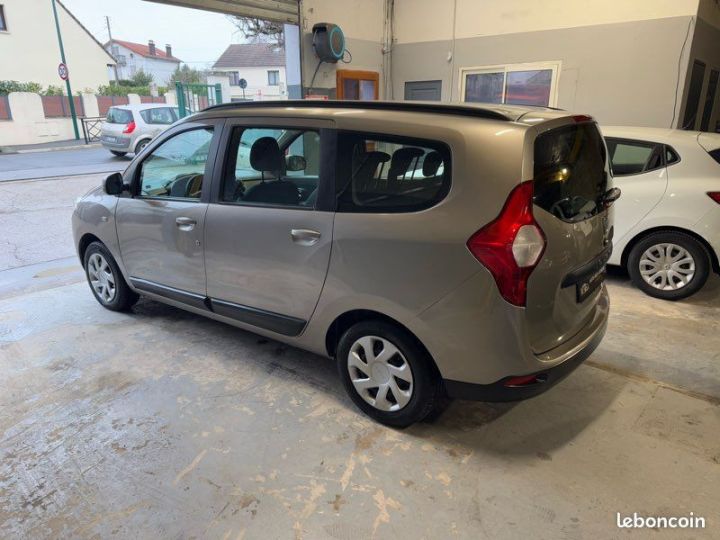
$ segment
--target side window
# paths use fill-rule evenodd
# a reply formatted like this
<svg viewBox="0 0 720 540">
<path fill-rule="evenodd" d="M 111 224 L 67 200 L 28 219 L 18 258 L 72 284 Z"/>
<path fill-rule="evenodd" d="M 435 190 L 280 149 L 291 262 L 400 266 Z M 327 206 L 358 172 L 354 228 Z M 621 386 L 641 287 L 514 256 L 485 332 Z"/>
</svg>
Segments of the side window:
<svg viewBox="0 0 720 540">
<path fill-rule="evenodd" d="M 608 138 L 606 141 L 611 162 L 613 173 L 616 176 L 639 174 L 653 170 L 663 166 L 663 162 L 665 150 L 664 145 L 649 142 L 637 141 L 631 141 L 619 139 Z"/>
<path fill-rule="evenodd" d="M 221 197 L 221 201 L 249 205 L 262 205 L 285 206 L 304 208 L 314 208 L 319 184 L 320 154 L 320 136 L 318 131 L 295 128 L 248 128 L 236 127 L 232 133 Z"/>
<path fill-rule="evenodd" d="M 339 212 L 413 212 L 434 206 L 446 196 L 450 188 L 450 153 L 446 146 L 439 143 L 397 137 L 379 138 L 352 133 L 342 133 L 339 140 L 338 166 L 336 186 Z"/>
<path fill-rule="evenodd" d="M 212 128 L 201 128 L 177 134 L 157 148 L 141 163 L 139 174 L 140 182 L 139 195 L 145 197 L 166 197 L 199 200 L 201 195 L 204 173 L 213 132 Z"/>
<path fill-rule="evenodd" d="M 176 119 L 171 108 L 162 107 L 160 108 L 152 108 L 141 111 L 140 114 L 145 122 L 148 124 L 155 124 L 168 125 L 173 123 Z"/>
</svg>

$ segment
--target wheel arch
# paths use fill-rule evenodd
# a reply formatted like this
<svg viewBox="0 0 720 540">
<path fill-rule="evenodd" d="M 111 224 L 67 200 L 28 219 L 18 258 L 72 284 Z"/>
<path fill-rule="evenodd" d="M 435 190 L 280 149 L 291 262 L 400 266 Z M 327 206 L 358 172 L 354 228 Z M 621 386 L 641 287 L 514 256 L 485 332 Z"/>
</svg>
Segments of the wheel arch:
<svg viewBox="0 0 720 540">
<path fill-rule="evenodd" d="M 142 136 L 136 140 L 133 148 L 133 152 L 137 155 L 138 151 L 138 147 L 144 142 L 149 143 L 154 139 L 150 136 Z"/>
<path fill-rule="evenodd" d="M 713 249 L 711 245 L 700 235 L 693 231 L 681 227 L 671 226 L 657 226 L 643 231 L 639 233 L 628 242 L 624 248 L 621 258 L 621 266 L 626 269 L 629 255 L 635 245 L 642 240 L 651 234 L 661 232 L 676 232 L 685 234 L 694 238 L 703 246 L 709 255 L 712 269 L 715 273 L 720 273 L 720 262 L 718 259 L 718 255 Z"/>
<path fill-rule="evenodd" d="M 78 244 L 78 254 L 83 268 L 85 263 L 84 264 L 85 253 L 89 245 L 94 242 L 98 242 L 104 245 L 104 243 L 98 237 L 91 233 L 85 233 L 81 238 Z"/>
<path fill-rule="evenodd" d="M 440 371 L 434 359 L 427 348 L 417 336 L 405 325 L 393 318 L 377 311 L 365 309 L 354 309 L 346 312 L 340 315 L 335 319 L 326 332 L 325 343 L 327 353 L 329 357 L 335 358 L 338 344 L 343 333 L 349 328 L 357 323 L 372 320 L 384 321 L 401 329 L 426 353 L 431 362 L 437 376 L 441 376 Z"/>
</svg>

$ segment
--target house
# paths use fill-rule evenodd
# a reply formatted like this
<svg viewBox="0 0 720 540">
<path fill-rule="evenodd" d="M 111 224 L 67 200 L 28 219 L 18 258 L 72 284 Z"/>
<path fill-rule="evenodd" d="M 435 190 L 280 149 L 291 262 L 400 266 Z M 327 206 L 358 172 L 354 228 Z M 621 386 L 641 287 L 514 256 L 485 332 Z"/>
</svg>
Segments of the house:
<svg viewBox="0 0 720 540">
<path fill-rule="evenodd" d="M 141 70 L 153 76 L 153 82 L 159 86 L 166 86 L 173 72 L 179 67 L 181 60 L 173 56 L 171 45 L 165 45 L 164 51 L 157 48 L 153 40 L 149 40 L 147 44 L 143 44 L 114 39 L 104 45 L 105 49 L 117 60 L 117 79 L 130 79 Z M 115 78 L 114 71 L 110 77 Z"/>
<path fill-rule="evenodd" d="M 51 85 L 63 87 L 64 83 L 58 75 L 58 66 L 61 59 L 52 4 L 46 0 L 1 0 L 0 31 L 0 79 L 22 82 L 36 82 L 45 87 Z M 82 24 L 75 17 L 62 2 L 58 0 L 56 6 L 73 93 L 87 89 L 96 90 L 98 86 L 109 83 L 108 67 L 116 63 L 114 59 Z"/>
<path fill-rule="evenodd" d="M 213 66 L 213 73 L 208 78 L 208 83 L 222 82 L 223 87 L 228 87 L 230 100 L 255 99 L 287 99 L 287 86 L 284 49 L 265 43 L 256 43 L 252 44 L 231 44 L 219 58 Z M 248 82 L 244 92 L 240 85 L 240 79 L 244 79 Z"/>
</svg>

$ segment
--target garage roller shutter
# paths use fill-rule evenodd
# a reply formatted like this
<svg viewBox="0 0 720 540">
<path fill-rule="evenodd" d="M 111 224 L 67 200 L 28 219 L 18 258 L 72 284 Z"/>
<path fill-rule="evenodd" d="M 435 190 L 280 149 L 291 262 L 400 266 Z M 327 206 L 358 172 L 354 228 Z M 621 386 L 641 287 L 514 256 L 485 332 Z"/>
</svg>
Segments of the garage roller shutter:
<svg viewBox="0 0 720 540">
<path fill-rule="evenodd" d="M 278 22 L 299 25 L 298 0 L 146 0 L 153 2 L 205 10 L 232 15 L 257 18 Z"/>
</svg>

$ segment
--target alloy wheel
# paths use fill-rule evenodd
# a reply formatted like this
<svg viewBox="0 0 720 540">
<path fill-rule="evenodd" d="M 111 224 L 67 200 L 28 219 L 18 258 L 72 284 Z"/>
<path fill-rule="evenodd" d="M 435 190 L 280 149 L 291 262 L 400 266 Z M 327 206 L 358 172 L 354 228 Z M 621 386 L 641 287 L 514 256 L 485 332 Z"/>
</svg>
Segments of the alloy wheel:
<svg viewBox="0 0 720 540">
<path fill-rule="evenodd" d="M 688 285 L 695 275 L 695 261 L 692 255 L 682 246 L 672 243 L 660 243 L 650 247 L 642 253 L 639 262 L 639 271 L 644 281 L 654 288 L 665 291 L 678 290 Z"/>
<path fill-rule="evenodd" d="M 102 254 L 98 253 L 93 253 L 88 260 L 88 275 L 91 285 L 97 296 L 101 299 L 103 303 L 110 303 L 115 298 L 116 292 L 116 287 L 115 278 L 112 269 Z"/>
<path fill-rule="evenodd" d="M 375 408 L 382 411 L 397 411 L 406 406 L 412 397 L 414 388 L 413 383 L 413 375 L 409 364 L 404 356 L 396 346 L 386 339 L 376 336 L 365 336 L 356 340 L 351 347 L 347 359 L 347 366 L 351 381 L 355 389 L 362 399 Z"/>
</svg>

